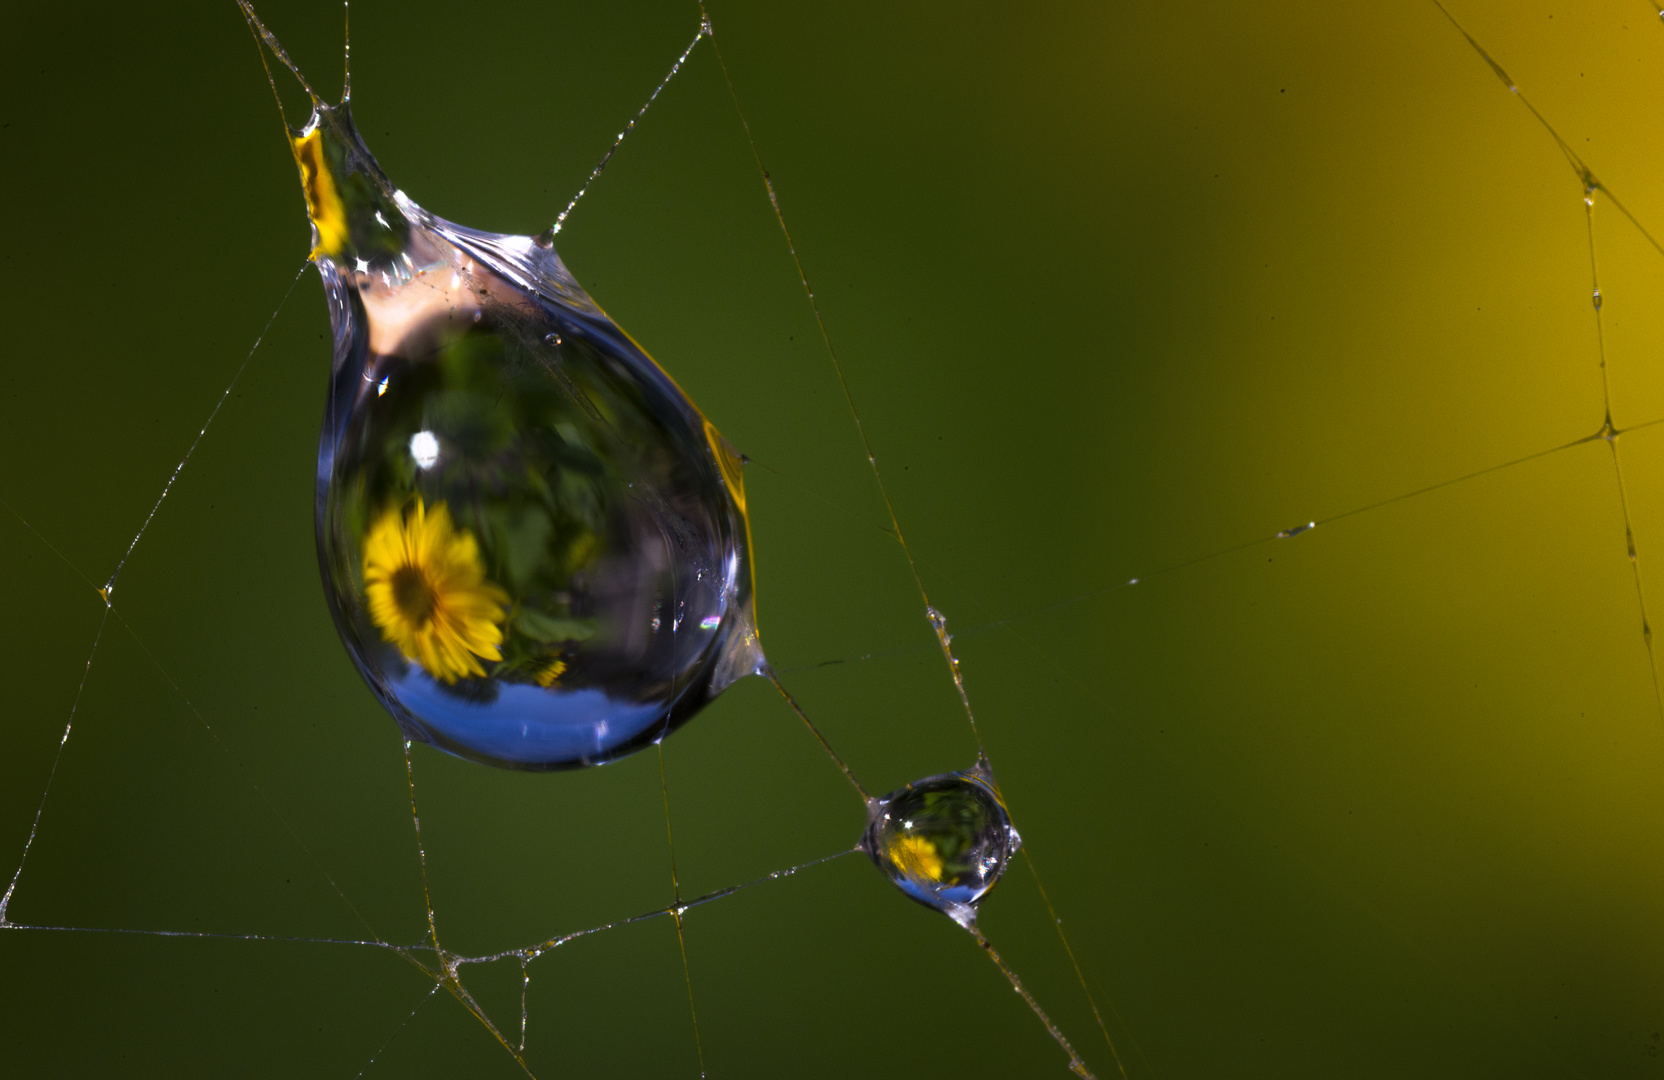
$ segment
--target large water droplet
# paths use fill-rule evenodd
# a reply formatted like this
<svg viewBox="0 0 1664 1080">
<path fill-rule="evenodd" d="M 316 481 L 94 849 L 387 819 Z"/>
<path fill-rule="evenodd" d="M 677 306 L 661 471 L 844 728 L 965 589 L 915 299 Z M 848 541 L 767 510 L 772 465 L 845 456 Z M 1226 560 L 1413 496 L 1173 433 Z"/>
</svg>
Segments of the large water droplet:
<svg viewBox="0 0 1664 1080">
<path fill-rule="evenodd" d="M 943 912 L 967 927 L 974 922 L 976 905 L 997 882 L 1021 842 L 985 766 L 979 764 L 969 770 L 936 775 L 912 783 L 870 803 L 868 824 L 861 845 L 890 881 L 912 899 Z"/>
<path fill-rule="evenodd" d="M 334 331 L 334 363 L 319 453 L 316 524 L 325 588 L 341 637 L 366 680 L 409 737 L 479 761 L 515 768 L 550 769 L 603 762 L 659 739 L 762 660 L 752 617 L 750 560 L 740 459 L 676 385 L 583 291 L 548 243 L 464 228 L 429 214 L 388 183 L 359 137 L 345 105 L 318 105 L 294 141 Z"/>
</svg>

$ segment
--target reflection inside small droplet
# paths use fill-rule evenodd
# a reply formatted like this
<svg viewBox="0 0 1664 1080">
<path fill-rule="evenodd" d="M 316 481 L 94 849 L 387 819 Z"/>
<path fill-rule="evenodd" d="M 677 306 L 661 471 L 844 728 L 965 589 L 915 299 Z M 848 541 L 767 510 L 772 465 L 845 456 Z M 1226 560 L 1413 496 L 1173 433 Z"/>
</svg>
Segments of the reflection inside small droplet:
<svg viewBox="0 0 1664 1080">
<path fill-rule="evenodd" d="M 971 769 L 933 776 L 915 782 L 869 803 L 869 821 L 860 845 L 895 886 L 915 901 L 941 911 L 968 928 L 975 922 L 975 907 L 998 880 L 1021 843 L 984 763 Z"/>
</svg>

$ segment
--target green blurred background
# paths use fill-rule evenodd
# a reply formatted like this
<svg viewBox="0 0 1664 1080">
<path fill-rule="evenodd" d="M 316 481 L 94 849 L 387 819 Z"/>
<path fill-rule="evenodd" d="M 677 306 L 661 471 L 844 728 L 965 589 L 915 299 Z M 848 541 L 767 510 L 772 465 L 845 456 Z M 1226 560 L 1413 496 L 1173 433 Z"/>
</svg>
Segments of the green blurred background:
<svg viewBox="0 0 1664 1080">
<path fill-rule="evenodd" d="M 1130 1077 L 1664 1075 L 1664 733 L 1610 446 L 1598 440 L 1257 545 L 1239 546 L 1571 442 L 1602 426 L 1602 337 L 1617 427 L 1664 418 L 1664 257 L 1600 194 L 1587 224 L 1580 182 L 1561 150 L 1434 5 L 792 5 L 710 0 L 715 29 L 933 598 L 951 620 L 993 764 Z M 378 1076 L 518 1076 L 518 1067 L 455 1002 L 432 987 L 394 954 L 356 946 L 86 933 L 98 928 L 418 941 L 425 918 L 396 730 L 353 672 L 326 615 L 312 546 L 311 481 L 328 357 L 322 292 L 307 272 L 125 569 L 10 919 L 82 930 L 0 930 L 0 1049 L 8 1076 L 323 1076 Z M 0 41 L 5 351 L 0 397 L 0 497 L 94 583 L 105 580 L 306 256 L 304 206 L 255 49 L 232 0 L 208 4 L 19 6 Z M 971 762 L 974 745 L 896 545 L 713 53 L 702 44 L 575 213 L 558 246 L 575 274 L 749 456 L 763 640 L 774 665 L 874 791 Z M 1065 1076 L 1065 1058 L 966 935 L 850 857 L 689 912 L 687 962 L 710 1076 Z M 360 3 L 353 7 L 355 113 L 388 175 L 428 209 L 475 227 L 530 233 L 549 223 L 698 26 L 692 4 Z M 441 939 L 463 953 L 510 948 L 667 904 L 671 871 L 655 754 L 580 774 L 511 775 L 417 749 L 414 769 Z M 840 850 L 860 832 L 861 804 L 766 683 L 748 679 L 665 744 L 676 866 L 689 896 Z M 1642 224 L 1664 231 L 1664 28 L 1648 4 L 1455 3 L 1451 9 Z M 530 966 L 528 1063 L 538 1076 L 696 1076 L 699 1069 L 673 926 L 663 918 L 571 942 Z M 90 586 L 13 517 L 0 515 L 1 870 L 15 866 L 104 609 Z M 1102 1078 L 1116 1067 L 1023 864 L 984 905 L 983 925 Z M 1616 442 L 1649 610 L 1664 621 L 1664 425 Z M 260 12 L 321 89 L 339 86 L 340 8 L 329 3 L 261 2 Z M 517 1029 L 520 971 L 510 962 L 467 973 L 484 1008 Z M 1591 235 L 1605 307 L 1591 305 Z"/>
</svg>

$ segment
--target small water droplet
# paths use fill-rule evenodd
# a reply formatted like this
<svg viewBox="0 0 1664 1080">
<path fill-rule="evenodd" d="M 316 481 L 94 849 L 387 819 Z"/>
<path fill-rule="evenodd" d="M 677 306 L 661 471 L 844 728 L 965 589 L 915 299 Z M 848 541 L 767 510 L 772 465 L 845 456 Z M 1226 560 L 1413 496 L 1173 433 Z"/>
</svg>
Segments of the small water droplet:
<svg viewBox="0 0 1664 1080">
<path fill-rule="evenodd" d="M 974 922 L 976 905 L 998 881 L 1021 842 L 985 768 L 979 765 L 971 769 L 928 777 L 869 802 L 869 821 L 860 845 L 888 879 L 909 898 L 943 912 L 967 927 Z"/>
<path fill-rule="evenodd" d="M 544 339 L 547 344 L 554 347 L 558 347 L 562 344 L 563 340 L 559 333 L 552 332 L 545 335 Z"/>
<path fill-rule="evenodd" d="M 1593 291 L 1592 298 L 1594 307 L 1597 311 L 1601 309 L 1602 303 L 1602 293 L 1598 288 Z"/>
</svg>

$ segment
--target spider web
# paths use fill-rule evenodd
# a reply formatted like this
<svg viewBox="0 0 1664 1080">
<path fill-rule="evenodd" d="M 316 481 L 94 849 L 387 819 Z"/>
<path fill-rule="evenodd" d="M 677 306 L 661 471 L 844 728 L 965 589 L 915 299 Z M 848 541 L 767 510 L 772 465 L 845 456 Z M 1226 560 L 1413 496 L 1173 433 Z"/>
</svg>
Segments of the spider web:
<svg viewBox="0 0 1664 1080">
<path fill-rule="evenodd" d="M 1659 700 L 1641 626 L 1657 511 L 1659 255 L 1636 223 L 1664 220 L 1640 104 L 1656 100 L 1657 15 L 1643 5 L 1591 12 L 1451 10 L 1524 93 L 1521 101 L 1440 13 L 1214 12 L 1193 31 L 1062 9 L 1017 24 L 850 11 L 799 22 L 767 10 L 711 14 L 932 599 L 952 616 L 989 752 L 1131 1075 L 1430 1070 L 1607 1075 L 1656 1069 Z M 8 919 L 66 930 L 6 930 L 5 1041 L 24 1072 L 521 1073 L 476 1020 L 390 949 L 324 941 L 419 943 L 426 930 L 404 760 L 390 726 L 344 663 L 314 585 L 309 521 L 323 308 L 309 274 L 271 322 L 248 369 L 225 391 L 294 269 L 299 201 L 236 20 L 214 8 L 169 26 L 98 20 L 81 29 L 89 58 L 12 44 L 13 158 L 34 164 L 7 202 L 60 208 L 18 229 L 40 260 L 14 270 L 4 558 L 10 574 L 4 843 L 20 852 L 71 707 L 75 718 Z M 976 749 L 895 542 L 713 56 L 698 51 L 562 232 L 562 253 L 587 285 L 750 455 L 764 645 L 828 740 L 874 792 L 970 761 Z M 672 919 L 652 918 L 570 940 L 529 965 L 527 1062 L 538 1075 L 696 1075 L 874 1072 L 1007 1076 L 1062 1069 L 1058 1050 L 960 930 L 901 899 L 853 856 L 688 911 L 684 968 Z M 418 751 L 412 761 L 433 904 L 446 947 L 480 957 L 665 908 L 673 850 L 680 895 L 692 898 L 847 849 L 861 826 L 859 801 L 762 681 L 744 681 L 655 755 L 558 778 L 508 775 Z M 414 11 L 356 13 L 359 119 L 389 174 L 441 214 L 482 227 L 529 229 L 561 205 L 688 36 L 684 7 L 618 31 L 584 16 L 486 11 L 461 29 Z M 1115 1070 L 1031 876 L 1017 865 L 985 907 L 984 926 L 1100 1076 Z M 516 1042 L 524 970 L 512 956 L 465 976 L 478 1005 Z M 261 6 L 306 71 L 329 71 L 339 45 L 332 19 Z M 223 407 L 134 553 L 109 614 L 95 594 L 224 390 Z M 54 95 L 97 131 L 43 120 Z"/>
</svg>

